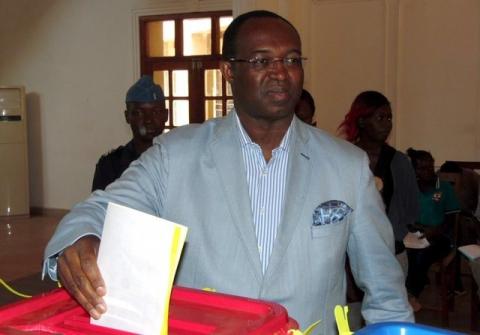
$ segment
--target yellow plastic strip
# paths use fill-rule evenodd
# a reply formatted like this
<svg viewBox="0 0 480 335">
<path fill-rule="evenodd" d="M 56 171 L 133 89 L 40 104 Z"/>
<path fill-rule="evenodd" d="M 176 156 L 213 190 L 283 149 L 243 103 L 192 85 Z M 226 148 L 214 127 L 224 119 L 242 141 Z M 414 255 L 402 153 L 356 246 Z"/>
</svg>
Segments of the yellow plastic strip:
<svg viewBox="0 0 480 335">
<path fill-rule="evenodd" d="M 314 329 L 320 324 L 321 320 L 319 320 L 317 321 L 312 324 L 304 331 L 304 335 L 308 335 L 313 332 Z"/>
<path fill-rule="evenodd" d="M 4 280 L 0 278 L 0 284 L 2 284 L 7 290 L 15 295 L 16 295 L 23 298 L 30 298 L 33 296 L 21 293 L 17 291 L 7 284 Z"/>
<path fill-rule="evenodd" d="M 337 305 L 334 310 L 334 313 L 339 333 L 339 335 L 350 335 L 354 333 L 350 330 L 349 326 L 348 321 L 348 306 L 343 307 L 339 305 Z"/>
<path fill-rule="evenodd" d="M 290 335 L 310 335 L 311 332 L 320 324 L 321 320 L 319 320 L 309 326 L 306 330 L 302 332 L 301 330 L 295 329 L 291 329 L 287 331 L 287 334 Z"/>
</svg>

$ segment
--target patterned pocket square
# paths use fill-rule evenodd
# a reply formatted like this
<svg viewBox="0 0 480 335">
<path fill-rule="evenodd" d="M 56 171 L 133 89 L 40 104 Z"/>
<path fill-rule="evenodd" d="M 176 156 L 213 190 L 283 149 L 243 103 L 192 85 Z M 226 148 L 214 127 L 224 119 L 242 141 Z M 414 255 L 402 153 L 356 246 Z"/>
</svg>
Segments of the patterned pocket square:
<svg viewBox="0 0 480 335">
<path fill-rule="evenodd" d="M 316 226 L 330 224 L 334 223 L 339 222 L 347 215 L 354 210 L 342 201 L 338 200 L 331 200 L 323 203 L 318 206 L 315 210 L 313 214 L 313 225 Z"/>
</svg>

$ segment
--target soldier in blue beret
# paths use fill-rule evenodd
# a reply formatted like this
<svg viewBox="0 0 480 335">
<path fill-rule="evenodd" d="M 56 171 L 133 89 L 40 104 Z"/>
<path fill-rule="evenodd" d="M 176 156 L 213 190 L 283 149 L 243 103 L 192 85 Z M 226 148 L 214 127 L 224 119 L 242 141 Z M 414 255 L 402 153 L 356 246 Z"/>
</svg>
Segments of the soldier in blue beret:
<svg viewBox="0 0 480 335">
<path fill-rule="evenodd" d="M 152 77 L 148 75 L 144 75 L 127 91 L 125 116 L 126 121 L 130 126 L 132 131 L 133 137 L 126 145 L 122 145 L 106 154 L 101 156 L 96 166 L 92 187 L 92 191 L 99 189 L 105 189 L 108 185 L 119 177 L 132 161 L 136 160 L 142 153 L 152 145 L 153 138 L 159 135 L 163 132 L 168 116 L 168 111 L 165 107 L 165 98 L 162 89 L 159 85 L 155 84 Z"/>
</svg>

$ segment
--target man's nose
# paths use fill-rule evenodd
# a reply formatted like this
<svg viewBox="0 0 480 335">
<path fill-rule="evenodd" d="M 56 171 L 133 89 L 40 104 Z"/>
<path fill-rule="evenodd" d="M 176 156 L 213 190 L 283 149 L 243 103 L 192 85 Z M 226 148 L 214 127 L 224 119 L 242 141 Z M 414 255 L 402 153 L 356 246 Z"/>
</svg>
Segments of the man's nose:
<svg viewBox="0 0 480 335">
<path fill-rule="evenodd" d="M 144 111 L 143 115 L 143 119 L 144 123 L 151 123 L 153 118 L 153 114 L 152 111 L 151 111 L 145 110 L 147 111 Z"/>
<path fill-rule="evenodd" d="M 269 65 L 268 70 L 270 74 L 271 75 L 283 77 L 286 76 L 287 70 L 286 66 L 283 59 L 281 58 L 277 59 L 273 59 Z"/>
</svg>

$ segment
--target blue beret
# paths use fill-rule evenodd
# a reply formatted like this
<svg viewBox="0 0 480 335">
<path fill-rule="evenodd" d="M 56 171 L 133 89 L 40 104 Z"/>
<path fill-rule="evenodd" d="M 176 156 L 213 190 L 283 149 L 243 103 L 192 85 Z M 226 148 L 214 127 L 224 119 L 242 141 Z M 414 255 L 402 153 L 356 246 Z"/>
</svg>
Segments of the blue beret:
<svg viewBox="0 0 480 335">
<path fill-rule="evenodd" d="M 129 88 L 126 95 L 126 102 L 143 102 L 164 101 L 165 99 L 164 94 L 162 88 L 158 85 L 154 83 L 152 76 L 148 75 L 143 75 L 134 85 Z"/>
</svg>

